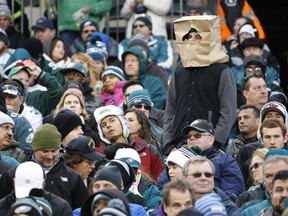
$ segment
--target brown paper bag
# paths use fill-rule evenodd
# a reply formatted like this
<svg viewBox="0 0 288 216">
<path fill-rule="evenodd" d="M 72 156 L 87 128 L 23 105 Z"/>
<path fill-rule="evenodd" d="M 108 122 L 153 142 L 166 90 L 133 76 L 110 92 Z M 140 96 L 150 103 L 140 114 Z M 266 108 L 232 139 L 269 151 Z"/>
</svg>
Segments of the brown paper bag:
<svg viewBox="0 0 288 216">
<path fill-rule="evenodd" d="M 176 39 L 176 41 L 181 59 L 184 67 L 199 67 L 208 66 L 214 63 L 222 63 L 227 62 L 229 58 L 223 50 L 222 51 L 221 44 L 220 21 L 219 16 L 208 15 L 206 16 L 186 16 L 181 18 L 174 21 L 174 28 Z M 191 27 L 197 30 L 197 32 L 202 38 L 200 43 L 193 43 L 190 39 L 182 41 L 183 38 L 191 28 Z"/>
</svg>

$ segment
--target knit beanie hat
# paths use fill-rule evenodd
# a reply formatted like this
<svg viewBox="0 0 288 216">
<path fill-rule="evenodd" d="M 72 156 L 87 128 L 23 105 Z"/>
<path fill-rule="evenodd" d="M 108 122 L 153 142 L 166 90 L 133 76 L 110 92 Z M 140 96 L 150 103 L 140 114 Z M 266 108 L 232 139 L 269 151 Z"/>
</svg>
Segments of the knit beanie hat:
<svg viewBox="0 0 288 216">
<path fill-rule="evenodd" d="M 276 149 L 270 149 L 265 156 L 265 160 L 266 160 L 270 157 L 275 155 L 282 156 L 286 156 L 287 158 L 288 154 L 288 150 L 286 149 L 278 149 L 274 148 Z"/>
<path fill-rule="evenodd" d="M 14 126 L 15 126 L 13 119 L 8 115 L 6 114 L 1 111 L 0 112 L 0 125 L 6 124 L 10 124 Z"/>
<path fill-rule="evenodd" d="M 94 184 L 96 181 L 106 181 L 110 182 L 116 186 L 119 190 L 122 190 L 123 188 L 122 182 L 122 178 L 121 174 L 119 170 L 116 166 L 104 166 L 104 167 L 97 171 L 94 176 L 93 180 Z"/>
<path fill-rule="evenodd" d="M 87 47 L 86 54 L 87 54 L 95 61 L 99 61 L 103 64 L 105 64 L 103 55 L 102 54 L 99 50 L 90 48 L 96 46 L 94 45 L 88 45 Z"/>
<path fill-rule="evenodd" d="M 225 207 L 222 202 L 221 198 L 218 194 L 214 193 L 210 193 L 203 196 L 195 202 L 195 206 L 194 204 L 195 209 L 202 213 L 206 216 L 216 216 L 214 215 L 221 216 L 227 216 L 227 212 Z"/>
<path fill-rule="evenodd" d="M 60 134 L 55 126 L 50 124 L 45 124 L 38 128 L 37 128 L 34 134 L 32 141 L 32 149 L 34 152 L 40 150 L 45 149 L 56 148 L 60 149 L 61 138 L 61 134 Z"/>
<path fill-rule="evenodd" d="M 134 24 L 133 22 L 134 25 L 136 21 L 143 21 L 141 22 L 145 23 L 146 26 L 151 30 L 152 30 L 152 23 L 150 19 L 146 16 L 139 16 L 134 20 Z"/>
<path fill-rule="evenodd" d="M 101 80 L 103 81 L 104 77 L 108 75 L 112 75 L 111 74 L 116 76 L 117 77 L 122 81 L 125 80 L 123 70 L 116 66 L 108 66 L 104 71 L 101 76 Z"/>
<path fill-rule="evenodd" d="M 147 54 L 148 54 L 148 50 L 149 50 L 147 43 L 143 34 L 139 33 L 138 33 L 132 37 L 129 41 L 128 44 L 128 48 L 131 48 L 133 46 L 140 46 L 145 48 Z"/>
<path fill-rule="evenodd" d="M 183 168 L 186 162 L 191 158 L 195 156 L 200 154 L 200 151 L 199 153 L 191 149 L 184 147 L 182 147 L 176 150 L 171 152 L 168 156 L 166 160 L 166 162 L 167 166 L 169 162 L 172 162 L 178 165 L 182 168 Z"/>
<path fill-rule="evenodd" d="M 239 29 L 237 34 L 238 36 L 243 33 L 246 32 L 244 33 L 248 33 L 252 35 L 252 37 L 256 37 L 256 36 L 258 37 L 257 29 L 253 26 L 251 24 L 247 23 L 247 24 L 242 25 Z M 257 34 L 257 35 L 255 34 L 256 32 Z"/>
<path fill-rule="evenodd" d="M 120 172 L 121 174 L 122 179 L 124 188 L 122 191 L 125 193 L 127 192 L 135 180 L 135 176 L 134 172 L 132 168 L 127 162 L 117 159 L 113 159 L 104 166 L 116 166 Z"/>
<path fill-rule="evenodd" d="M 6 46 L 7 45 L 8 45 L 9 40 L 7 35 L 4 29 L 0 28 L 0 40 L 4 42 Z"/>
<path fill-rule="evenodd" d="M 137 151 L 132 148 L 120 148 L 122 149 L 118 149 L 114 158 L 122 160 L 128 163 L 132 168 L 136 168 L 141 169 L 141 160 L 139 155 Z"/>
<path fill-rule="evenodd" d="M 103 119 L 108 116 L 117 116 L 120 121 L 122 125 L 124 139 L 125 138 L 126 140 L 129 135 L 129 129 L 127 121 L 123 114 L 123 112 L 119 107 L 112 105 L 107 105 L 96 109 L 94 112 L 94 116 L 97 123 L 98 132 L 101 139 L 101 141 L 102 139 L 105 143 L 110 144 L 112 143 L 107 139 L 105 137 L 100 126 Z"/>
<path fill-rule="evenodd" d="M 279 102 L 275 101 L 271 101 L 271 102 L 266 103 L 262 108 L 260 112 L 261 118 L 261 122 L 262 122 L 268 112 L 273 111 L 277 112 L 282 115 L 283 118 L 285 123 L 286 123 L 287 119 L 287 112 L 285 106 Z"/>
<path fill-rule="evenodd" d="M 85 127 L 80 117 L 72 111 L 67 109 L 63 109 L 65 110 L 60 111 L 55 117 L 52 124 L 54 125 L 61 134 L 62 140 L 73 130 L 78 126 L 81 125 L 82 127 L 83 132 L 85 131 Z"/>
<path fill-rule="evenodd" d="M 96 22 L 92 20 L 87 20 L 83 21 L 80 25 L 80 30 L 79 30 L 81 34 L 82 32 L 84 28 L 84 27 L 89 26 L 93 26 L 97 29 L 95 30 L 99 30 L 98 26 Z"/>
<path fill-rule="evenodd" d="M 0 16 L 5 16 L 9 18 L 10 20 L 12 16 L 11 13 L 11 12 L 8 6 L 9 5 L 3 4 L 1 4 L 0 7 Z"/>
<path fill-rule="evenodd" d="M 42 56 L 43 52 L 43 45 L 39 39 L 35 38 L 29 38 L 31 39 L 27 39 L 24 43 L 23 48 L 24 48 L 28 51 L 31 56 L 32 57 L 37 60 L 38 58 Z"/>
<path fill-rule="evenodd" d="M 155 106 L 154 105 L 151 99 L 151 97 L 149 91 L 145 89 L 141 90 L 133 91 L 132 94 L 131 92 L 128 98 L 128 108 L 130 108 L 134 105 L 136 104 L 143 103 L 151 107 Z"/>
</svg>

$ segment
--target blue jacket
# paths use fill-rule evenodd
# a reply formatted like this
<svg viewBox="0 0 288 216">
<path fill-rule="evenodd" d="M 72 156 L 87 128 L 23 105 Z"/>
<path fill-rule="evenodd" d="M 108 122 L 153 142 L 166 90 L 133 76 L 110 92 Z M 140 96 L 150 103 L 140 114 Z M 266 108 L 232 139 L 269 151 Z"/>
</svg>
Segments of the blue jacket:
<svg viewBox="0 0 288 216">
<path fill-rule="evenodd" d="M 154 183 L 148 180 L 142 176 L 140 182 L 138 186 L 138 189 L 140 193 L 146 201 L 148 210 L 151 210 L 158 207 L 162 199 L 162 197 L 161 193 Z"/>
<path fill-rule="evenodd" d="M 240 211 L 227 195 L 220 189 L 216 187 L 214 187 L 214 192 L 218 194 L 221 198 L 222 202 L 226 209 L 227 213 L 227 215 L 232 216 L 242 216 L 242 213 Z"/>
<path fill-rule="evenodd" d="M 267 66 L 266 68 L 265 75 L 266 76 L 265 80 L 267 85 L 272 84 L 276 84 L 274 85 L 280 86 L 280 76 L 278 72 L 272 67 Z M 242 85 L 244 78 L 245 70 L 243 65 L 239 66 L 236 66 L 232 67 L 232 70 L 235 76 L 236 80 L 237 83 Z"/>
<path fill-rule="evenodd" d="M 211 160 L 215 167 L 215 174 L 214 178 L 215 186 L 221 189 L 224 193 L 228 195 L 233 202 L 234 202 L 241 193 L 245 191 L 245 186 L 242 174 L 240 169 L 235 159 L 230 155 L 229 155 L 212 147 L 203 151 L 202 150 L 202 155 L 206 157 L 210 160 Z"/>
<path fill-rule="evenodd" d="M 145 73 L 146 69 L 146 61 L 144 56 L 143 53 L 140 48 L 136 47 L 133 47 L 129 49 L 124 53 L 123 52 L 122 59 L 123 63 L 125 64 L 124 60 L 127 54 L 130 53 L 137 56 L 139 61 L 139 66 L 140 68 L 138 80 L 143 84 L 145 88 L 149 91 L 150 95 L 155 107 L 159 109 L 164 109 L 166 101 L 166 92 L 167 90 L 164 83 L 160 78 L 149 75 Z M 124 71 L 125 79 L 129 81 L 129 78 L 125 70 Z"/>
<path fill-rule="evenodd" d="M 242 212 L 243 214 L 243 216 L 248 216 L 255 215 L 259 214 L 262 209 L 271 207 L 271 199 L 267 199 L 265 200 L 264 200 L 258 203 L 247 208 Z"/>
</svg>

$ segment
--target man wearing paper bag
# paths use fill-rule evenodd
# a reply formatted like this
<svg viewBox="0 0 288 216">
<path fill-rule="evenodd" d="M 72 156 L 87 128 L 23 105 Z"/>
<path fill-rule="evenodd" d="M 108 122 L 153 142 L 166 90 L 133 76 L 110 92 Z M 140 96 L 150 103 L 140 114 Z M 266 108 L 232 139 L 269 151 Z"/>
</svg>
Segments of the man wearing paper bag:
<svg viewBox="0 0 288 216">
<path fill-rule="evenodd" d="M 180 56 L 184 67 L 179 69 L 174 73 L 169 86 L 164 119 L 164 135 L 165 153 L 167 154 L 174 148 L 178 148 L 185 143 L 185 138 L 180 129 L 189 124 L 196 119 L 202 118 L 212 122 L 214 126 L 216 140 L 215 144 L 220 148 L 225 148 L 225 144 L 231 128 L 236 118 L 236 83 L 235 78 L 230 68 L 224 63 L 228 62 L 228 57 L 221 48 L 220 21 L 219 16 L 187 16 L 174 21 L 174 29 Z"/>
</svg>

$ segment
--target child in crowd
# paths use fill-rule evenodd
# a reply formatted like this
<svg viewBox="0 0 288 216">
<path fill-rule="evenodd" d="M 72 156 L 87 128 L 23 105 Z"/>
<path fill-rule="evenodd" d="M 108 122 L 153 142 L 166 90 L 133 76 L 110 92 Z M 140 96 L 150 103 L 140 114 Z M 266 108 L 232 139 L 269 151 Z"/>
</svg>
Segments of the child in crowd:
<svg viewBox="0 0 288 216">
<path fill-rule="evenodd" d="M 113 66 L 108 66 L 102 74 L 101 77 L 103 84 L 101 95 L 102 98 L 104 99 L 105 105 L 113 105 L 118 106 L 122 104 L 123 103 L 123 99 L 122 88 L 125 82 L 123 72 L 119 67 Z"/>
</svg>

